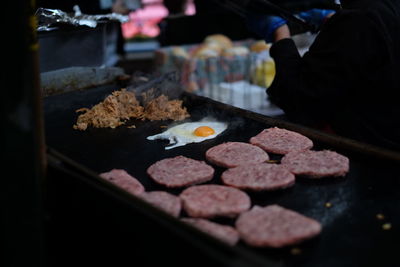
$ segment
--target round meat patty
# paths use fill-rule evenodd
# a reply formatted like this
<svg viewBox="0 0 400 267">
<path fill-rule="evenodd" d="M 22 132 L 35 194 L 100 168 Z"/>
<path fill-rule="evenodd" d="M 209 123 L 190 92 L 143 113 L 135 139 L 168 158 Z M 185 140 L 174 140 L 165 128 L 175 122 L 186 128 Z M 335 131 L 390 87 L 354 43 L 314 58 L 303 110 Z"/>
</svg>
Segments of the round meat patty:
<svg viewBox="0 0 400 267">
<path fill-rule="evenodd" d="M 258 147 L 247 143 L 237 142 L 228 142 L 215 146 L 211 148 L 206 151 L 206 159 L 210 162 L 218 166 L 228 168 L 232 168 L 240 165 L 254 163 L 260 163 L 269 160 L 269 157 L 267 153 Z"/>
<path fill-rule="evenodd" d="M 230 226 L 226 225 L 219 224 L 205 219 L 197 218 L 184 218 L 181 220 L 189 224 L 210 235 L 228 244 L 229 245 L 233 246 L 237 244 L 239 240 L 239 235 L 236 229 Z"/>
<path fill-rule="evenodd" d="M 262 132 L 255 136 L 250 139 L 250 143 L 259 147 L 268 152 L 276 154 L 286 154 L 290 152 L 297 151 L 304 151 L 312 148 L 313 144 L 312 140 L 296 132 L 291 131 L 284 129 L 274 127 L 272 128 L 264 129 Z"/>
<path fill-rule="evenodd" d="M 295 176 L 287 169 L 283 165 L 264 163 L 255 164 L 243 165 L 233 168 L 227 170 L 222 174 L 221 178 L 224 184 L 238 188 L 246 190 L 260 191 L 265 190 L 275 190 L 292 186 L 295 182 Z"/>
<path fill-rule="evenodd" d="M 181 211 L 181 199 L 178 197 L 169 193 L 162 191 L 153 191 L 151 192 L 146 192 L 139 196 L 141 197 L 141 198 L 150 204 L 163 210 L 171 215 L 178 218 Z"/>
<path fill-rule="evenodd" d="M 293 152 L 286 155 L 282 158 L 281 163 L 284 166 L 295 175 L 303 176 L 311 178 L 318 178 L 334 176 L 336 177 L 340 176 L 344 176 L 348 173 L 349 169 L 349 160 L 348 158 L 333 151 L 326 150 L 320 151 L 310 151 L 298 152 Z"/>
<path fill-rule="evenodd" d="M 241 239 L 248 245 L 256 247 L 268 247 L 279 248 L 284 246 L 296 244 L 307 239 L 309 239 L 319 234 L 322 228 L 321 224 L 317 221 L 302 215 L 294 211 L 275 205 L 265 206 L 267 207 L 254 206 L 251 210 L 241 214 L 236 221 L 235 225 Z"/>
<path fill-rule="evenodd" d="M 157 162 L 150 166 L 147 170 L 147 174 L 156 182 L 167 187 L 174 188 L 179 187 L 183 187 L 206 182 L 212 179 L 214 175 L 214 169 L 210 166 L 204 162 L 192 159 L 182 156 L 176 156 L 178 157 L 164 159 Z"/>
<path fill-rule="evenodd" d="M 213 185 L 203 185 L 193 186 L 184 190 L 180 195 L 183 203 L 183 208 L 190 217 L 211 218 L 220 216 L 229 217 L 235 217 L 244 211 L 249 210 L 251 203 L 249 196 L 244 192 L 238 189 L 221 185 Z"/>
<path fill-rule="evenodd" d="M 121 169 L 113 169 L 110 171 L 99 174 L 100 177 L 108 181 L 109 181 L 118 187 L 134 195 L 138 195 L 142 194 L 145 190 L 143 185 L 135 178 L 127 173 L 125 170 Z"/>
</svg>

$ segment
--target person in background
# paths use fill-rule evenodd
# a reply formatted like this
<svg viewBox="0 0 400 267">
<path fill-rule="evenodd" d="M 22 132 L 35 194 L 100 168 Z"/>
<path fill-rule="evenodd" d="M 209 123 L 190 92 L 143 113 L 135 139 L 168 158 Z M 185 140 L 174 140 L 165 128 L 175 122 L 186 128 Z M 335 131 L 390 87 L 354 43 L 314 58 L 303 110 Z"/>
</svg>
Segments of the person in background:
<svg viewBox="0 0 400 267">
<path fill-rule="evenodd" d="M 169 16 L 183 16 L 187 6 L 187 0 L 163 0 L 163 3 L 164 5 L 167 9 L 169 13 Z"/>
<path fill-rule="evenodd" d="M 132 10 L 128 7 L 127 1 L 121 0 L 114 0 L 112 3 L 111 10 L 112 12 L 124 15 L 128 15 Z"/>
<path fill-rule="evenodd" d="M 284 110 L 289 120 L 306 125 L 330 130 L 337 134 L 364 142 L 395 150 L 400 150 L 400 105 L 397 97 L 400 85 L 400 0 L 341 0 L 342 9 L 336 12 L 316 9 L 298 14 L 301 18 L 320 27 L 320 31 L 308 52 L 301 57 L 291 37 L 290 31 L 284 19 L 273 16 L 257 16 L 249 18 L 249 28 L 268 42 L 273 42 L 270 52 L 276 64 L 276 75 L 272 84 L 267 90 L 270 100 Z"/>
<path fill-rule="evenodd" d="M 111 8 L 111 12 L 120 14 L 125 15 L 129 15 L 129 13 L 133 10 L 128 7 L 127 2 L 128 1 L 120 0 L 113 0 Z M 122 32 L 122 28 L 120 23 L 118 23 L 117 32 L 116 46 L 116 50 L 117 54 L 123 57 L 127 54 L 126 53 L 124 46 L 125 44 L 125 40 Z"/>
</svg>

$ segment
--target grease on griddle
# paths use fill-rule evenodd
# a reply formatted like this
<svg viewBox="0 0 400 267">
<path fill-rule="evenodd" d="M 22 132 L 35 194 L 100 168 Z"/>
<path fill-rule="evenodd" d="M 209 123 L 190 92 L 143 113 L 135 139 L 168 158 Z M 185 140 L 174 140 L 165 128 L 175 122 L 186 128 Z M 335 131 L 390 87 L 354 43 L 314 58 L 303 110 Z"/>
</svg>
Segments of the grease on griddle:
<svg viewBox="0 0 400 267">
<path fill-rule="evenodd" d="M 302 254 L 302 250 L 301 249 L 297 247 L 293 247 L 290 251 L 291 254 L 295 256 L 297 255 L 301 255 Z"/>
<path fill-rule="evenodd" d="M 279 164 L 280 162 L 280 160 L 268 160 L 264 162 L 266 163 L 275 164 Z"/>
<path fill-rule="evenodd" d="M 386 223 L 382 225 L 382 229 L 386 231 L 389 230 L 393 229 L 392 228 L 392 224 L 390 223 Z"/>
</svg>

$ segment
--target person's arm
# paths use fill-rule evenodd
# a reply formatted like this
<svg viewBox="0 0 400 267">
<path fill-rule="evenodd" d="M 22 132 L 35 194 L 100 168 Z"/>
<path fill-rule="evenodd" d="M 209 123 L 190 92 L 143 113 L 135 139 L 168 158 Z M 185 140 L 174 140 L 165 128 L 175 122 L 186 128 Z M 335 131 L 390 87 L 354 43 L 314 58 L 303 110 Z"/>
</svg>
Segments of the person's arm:
<svg viewBox="0 0 400 267">
<path fill-rule="evenodd" d="M 275 42 L 279 41 L 283 39 L 290 38 L 291 36 L 289 28 L 287 24 L 284 24 L 284 25 L 276 29 L 276 31 L 274 33 L 274 40 Z"/>
<path fill-rule="evenodd" d="M 315 125 L 321 122 L 329 121 L 353 93 L 352 89 L 357 87 L 360 75 L 368 73 L 369 69 L 366 55 L 377 52 L 377 44 L 368 38 L 373 30 L 373 26 L 364 18 L 352 14 L 345 16 L 334 16 L 325 26 L 307 53 L 301 57 L 293 40 L 287 38 L 287 33 L 283 27 L 276 37 L 281 39 L 272 46 L 270 52 L 275 61 L 276 69 L 275 79 L 267 92 L 271 101 L 283 109 L 289 118 L 297 122 L 310 125 Z"/>
<path fill-rule="evenodd" d="M 313 9 L 311 10 L 302 12 L 296 15 L 298 16 L 302 19 L 306 21 L 306 22 L 316 26 L 319 28 L 330 18 L 335 14 L 335 10 Z M 290 30 L 287 24 L 285 24 L 277 28 L 273 34 L 274 43 L 283 39 L 290 38 L 291 36 Z"/>
</svg>

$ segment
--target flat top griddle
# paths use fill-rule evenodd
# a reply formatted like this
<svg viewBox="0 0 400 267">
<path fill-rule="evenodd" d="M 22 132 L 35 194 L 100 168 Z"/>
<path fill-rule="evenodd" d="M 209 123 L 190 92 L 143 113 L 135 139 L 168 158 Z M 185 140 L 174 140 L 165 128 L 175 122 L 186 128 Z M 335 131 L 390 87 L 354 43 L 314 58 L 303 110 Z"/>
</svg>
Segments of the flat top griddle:
<svg viewBox="0 0 400 267">
<path fill-rule="evenodd" d="M 267 262 L 276 262 L 276 266 L 387 266 L 398 263 L 398 243 L 400 239 L 400 193 L 399 161 L 372 156 L 370 147 L 365 146 L 365 154 L 362 145 L 351 146 L 351 143 L 334 136 L 321 135 L 312 130 L 221 104 L 208 99 L 188 94 L 183 95 L 184 103 L 191 115 L 190 121 L 196 121 L 208 116 L 229 123 L 229 127 L 224 133 L 213 139 L 164 151 L 167 141 L 148 141 L 145 137 L 165 131 L 161 126 L 169 126 L 174 122 L 168 121 L 132 121 L 137 128 L 129 128 L 122 126 L 116 129 L 98 129 L 90 128 L 84 132 L 72 129 L 78 115 L 75 110 L 82 107 L 92 107 L 114 90 L 119 89 L 114 86 L 104 86 L 90 90 L 73 92 L 47 97 L 44 101 L 46 140 L 47 145 L 97 173 L 108 171 L 114 168 L 123 168 L 141 181 L 147 191 L 165 190 L 178 195 L 183 189 L 167 189 L 151 181 L 146 173 L 146 169 L 156 161 L 166 158 L 181 155 L 205 161 L 204 152 L 211 147 L 227 141 L 240 141 L 245 142 L 265 128 L 277 126 L 299 131 L 314 140 L 316 150 L 331 149 L 350 157 L 350 173 L 344 178 L 313 180 L 298 178 L 294 187 L 288 189 L 272 192 L 249 193 L 253 205 L 278 204 L 314 218 L 323 224 L 322 234 L 316 238 L 293 247 L 301 249 L 300 255 L 293 255 L 291 247 L 280 249 L 255 249 L 240 243 L 233 249 L 249 251 Z M 224 169 L 215 167 L 216 173 L 211 183 L 220 183 L 220 175 Z M 221 223 L 234 224 L 232 219 L 217 219 Z M 391 223 L 391 230 L 383 230 L 382 225 L 386 223 Z M 384 214 L 385 220 L 379 220 L 376 214 Z M 398 155 L 394 153 L 389 155 L 396 160 Z M 273 154 L 271 159 L 278 159 L 281 157 Z M 327 207 L 325 203 L 330 203 L 332 207 Z"/>
</svg>

